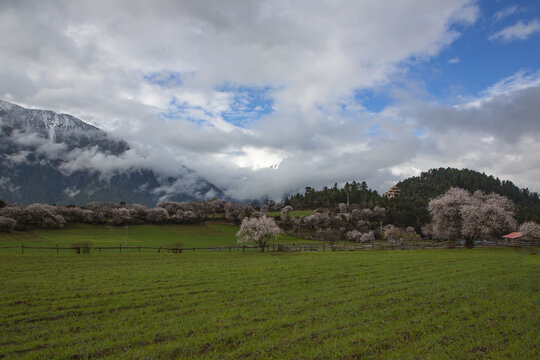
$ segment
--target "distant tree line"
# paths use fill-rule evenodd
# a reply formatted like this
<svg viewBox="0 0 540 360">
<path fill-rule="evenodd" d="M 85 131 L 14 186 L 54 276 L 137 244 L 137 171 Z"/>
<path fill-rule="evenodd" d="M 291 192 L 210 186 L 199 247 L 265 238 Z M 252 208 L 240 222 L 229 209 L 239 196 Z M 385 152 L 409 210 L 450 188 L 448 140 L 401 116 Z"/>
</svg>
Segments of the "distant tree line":
<svg viewBox="0 0 540 360">
<path fill-rule="evenodd" d="M 282 209 L 283 203 L 270 202 L 269 205 L 265 205 L 255 208 L 250 204 L 239 204 L 218 199 L 208 201 L 184 202 L 173 202 L 165 201 L 161 202 L 154 208 L 148 208 L 140 204 L 112 203 L 93 203 L 83 206 L 57 206 L 45 204 L 34 204 L 26 206 L 19 206 L 6 203 L 0 200 L 0 231 L 23 230 L 34 228 L 62 228 L 67 223 L 107 224 L 116 225 L 124 225 L 154 223 L 198 224 L 205 221 L 210 217 L 218 217 L 237 224 L 241 223 L 242 219 L 252 217 L 258 217 L 270 211 L 278 211 Z"/>
<path fill-rule="evenodd" d="M 303 195 L 299 193 L 285 199 L 285 205 L 289 205 L 296 209 L 313 209 L 322 208 L 333 209 L 337 208 L 340 203 L 347 203 L 354 204 L 358 208 L 372 208 L 375 206 L 383 206 L 388 203 L 376 191 L 369 189 L 367 183 L 364 181 L 360 183 L 354 181 L 350 183 L 347 182 L 341 189 L 336 182 L 332 188 L 325 186 L 320 190 L 316 190 L 311 187 L 306 187 Z"/>
<path fill-rule="evenodd" d="M 0 231 L 37 227 L 60 228 L 70 222 L 121 225 L 153 223 L 198 224 L 210 218 L 220 218 L 236 224 L 245 223 L 243 232 L 239 232 L 239 239 L 246 242 L 248 237 L 258 237 L 254 241 L 260 245 L 266 243 L 269 237 L 277 234 L 272 224 L 277 221 L 282 230 L 297 237 L 331 242 L 338 241 L 369 242 L 379 238 L 391 241 L 409 241 L 419 239 L 419 233 L 430 239 L 455 241 L 462 238 L 468 248 L 481 238 L 498 237 L 507 232 L 517 230 L 518 222 L 522 224 L 519 230 L 528 238 L 537 238 L 539 226 L 535 220 L 540 216 L 540 201 L 537 193 L 532 193 L 525 189 L 520 190 L 512 184 L 470 170 L 438 169 L 427 172 L 397 184 L 401 191 L 397 197 L 389 199 L 368 188 L 367 183 L 346 183 L 341 189 L 336 184 L 331 188 L 326 187 L 318 191 L 308 187 L 304 194 L 297 194 L 278 203 L 270 201 L 242 204 L 216 199 L 210 201 L 178 202 L 162 201 L 154 208 L 149 209 L 139 204 L 92 203 L 85 206 L 60 206 L 37 204 L 25 206 L 9 205 L 0 200 Z M 290 217 L 292 209 L 317 209 L 308 216 Z M 478 186 L 496 190 L 489 193 L 478 189 L 471 191 Z M 269 222 L 271 211 L 282 211 Z M 469 189 L 450 186 L 454 183 L 465 184 Z"/>
</svg>

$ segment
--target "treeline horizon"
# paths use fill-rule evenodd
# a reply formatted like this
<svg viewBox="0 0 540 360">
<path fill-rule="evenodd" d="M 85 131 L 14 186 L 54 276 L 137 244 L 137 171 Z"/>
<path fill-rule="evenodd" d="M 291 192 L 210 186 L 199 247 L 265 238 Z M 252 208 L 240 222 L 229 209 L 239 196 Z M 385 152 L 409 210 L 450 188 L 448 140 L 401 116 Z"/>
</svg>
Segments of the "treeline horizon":
<svg viewBox="0 0 540 360">
<path fill-rule="evenodd" d="M 424 224 L 429 223 L 431 219 L 427 206 L 430 200 L 439 196 L 452 187 L 462 188 L 472 193 L 479 190 L 485 193 L 495 193 L 509 198 L 516 206 L 516 220 L 520 223 L 527 221 L 540 222 L 540 198 L 538 193 L 519 188 L 510 181 L 506 181 L 468 169 L 439 168 L 430 170 L 397 183 L 401 193 L 393 198 L 388 198 L 369 188 L 366 182 L 347 182 L 341 188 L 335 183 L 333 187 L 323 187 L 320 191 L 308 186 L 303 194 L 298 193 L 278 203 L 270 200 L 243 202 L 226 201 L 221 199 L 201 200 L 180 203 L 164 201 L 157 204 L 155 208 L 147 208 L 139 204 L 113 203 L 96 202 L 85 205 L 74 205 L 60 206 L 43 204 L 21 205 L 7 204 L 0 199 L 0 216 L 15 219 L 18 227 L 31 226 L 62 227 L 65 222 L 103 223 L 110 222 L 116 225 L 167 221 L 179 223 L 198 223 L 204 221 L 212 214 L 223 213 L 223 217 L 229 221 L 238 223 L 242 218 L 251 216 L 257 212 L 279 211 L 285 206 L 290 206 L 296 210 L 306 209 L 315 210 L 337 210 L 341 204 L 349 204 L 347 211 L 366 209 L 382 208 L 386 210 L 385 223 L 405 228 L 410 226 L 419 232 Z M 40 222 L 39 218 L 49 220 Z M 61 216 L 64 221 L 56 216 Z"/>
</svg>

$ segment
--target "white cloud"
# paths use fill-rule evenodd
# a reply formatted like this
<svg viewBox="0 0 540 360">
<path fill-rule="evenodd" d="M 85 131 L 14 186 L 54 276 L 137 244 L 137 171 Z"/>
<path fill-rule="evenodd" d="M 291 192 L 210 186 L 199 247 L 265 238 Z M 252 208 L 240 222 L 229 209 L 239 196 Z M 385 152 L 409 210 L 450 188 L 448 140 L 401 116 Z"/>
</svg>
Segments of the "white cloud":
<svg viewBox="0 0 540 360">
<path fill-rule="evenodd" d="M 513 6 L 508 7 L 501 10 L 494 14 L 495 21 L 499 21 L 504 18 L 508 17 L 519 12 L 521 12 L 525 11 L 525 9 L 517 5 L 513 5 Z"/>
<path fill-rule="evenodd" d="M 357 179 L 383 191 L 404 175 L 414 173 L 428 165 L 473 163 L 474 154 L 488 153 L 501 139 L 501 134 L 491 134 L 495 140 L 478 148 L 472 140 L 463 144 L 470 151 L 452 159 L 452 143 L 438 145 L 432 141 L 445 137 L 444 121 L 450 119 L 453 127 L 466 129 L 471 125 L 477 133 L 491 121 L 487 115 L 474 120 L 481 110 L 453 107 L 418 105 L 413 93 L 399 99 L 402 103 L 375 114 L 368 112 L 354 97 L 354 91 L 387 85 L 396 74 L 404 72 L 402 64 L 411 59 L 431 59 L 460 35 L 455 25 L 475 23 L 479 10 L 474 0 L 416 0 L 364 2 L 338 1 L 217 1 L 212 3 L 197 1 L 65 1 L 39 2 L 9 2 L 0 9 L 0 33 L 11 34 L 0 42 L 0 98 L 8 98 L 20 104 L 68 113 L 92 122 L 129 142 L 133 149 L 118 159 L 108 158 L 91 151 L 74 154 L 68 166 L 89 166 L 106 170 L 112 167 L 148 166 L 165 173 L 175 173 L 183 163 L 227 191 L 229 195 L 241 198 L 257 197 L 266 194 L 278 199 L 285 192 Z M 516 80 L 512 86 L 496 86 L 489 90 L 492 101 L 482 94 L 477 107 L 514 116 L 522 123 L 526 117 L 502 100 L 534 110 L 534 86 L 518 88 Z M 243 128 L 226 121 L 224 114 L 232 112 L 236 100 L 240 110 L 249 113 L 249 101 L 244 98 L 234 100 L 238 87 L 267 90 L 272 110 Z M 501 115 L 494 120 L 522 143 L 521 128 L 504 124 Z M 174 83 L 160 86 L 170 73 L 179 76 Z M 524 149 L 517 146 L 506 148 L 513 155 Z M 420 127 L 427 133 L 421 137 L 413 134 Z M 530 179 L 531 173 L 523 171 L 523 179 Z M 149 74 L 157 74 L 154 82 L 148 80 Z M 370 133 L 375 125 L 381 133 Z"/>
<path fill-rule="evenodd" d="M 403 115 L 415 119 L 417 126 L 426 130 L 426 135 L 422 140 L 422 149 L 409 159 L 402 163 L 398 169 L 427 169 L 442 166 L 446 167 L 469 168 L 514 181 L 518 186 L 528 187 L 534 191 L 540 191 L 540 146 L 537 140 L 540 136 L 540 123 L 537 115 L 540 111 L 540 72 L 530 73 L 521 70 L 515 74 L 498 82 L 481 93 L 478 98 L 464 100 L 462 104 L 452 105 L 416 102 L 402 108 Z"/>
<path fill-rule="evenodd" d="M 490 36 L 489 35 L 489 40 L 501 40 L 505 42 L 509 42 L 515 40 L 524 40 L 534 34 L 540 31 L 540 22 L 536 19 L 528 23 L 524 23 L 523 21 L 519 20 L 516 24 L 503 29 Z"/>
<path fill-rule="evenodd" d="M 453 64 L 458 63 L 461 61 L 459 57 L 455 57 L 449 60 L 448 61 L 449 64 Z"/>
<path fill-rule="evenodd" d="M 455 106 L 459 109 L 476 107 L 477 109 L 483 104 L 492 100 L 498 96 L 512 93 L 519 90 L 538 87 L 540 86 L 540 70 L 535 72 L 530 72 L 523 70 L 521 70 L 497 82 L 493 85 L 488 87 L 486 90 L 482 91 L 478 97 L 466 100 Z"/>
</svg>

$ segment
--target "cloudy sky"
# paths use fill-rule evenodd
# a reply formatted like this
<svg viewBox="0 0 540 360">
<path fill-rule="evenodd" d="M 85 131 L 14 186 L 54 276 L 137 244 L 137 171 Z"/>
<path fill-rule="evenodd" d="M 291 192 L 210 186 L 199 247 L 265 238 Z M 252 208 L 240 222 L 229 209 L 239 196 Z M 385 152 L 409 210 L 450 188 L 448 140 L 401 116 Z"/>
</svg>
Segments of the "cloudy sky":
<svg viewBox="0 0 540 360">
<path fill-rule="evenodd" d="M 310 186 L 314 187 L 354 180 L 367 181 L 369 186 L 383 192 L 398 180 L 435 167 L 466 167 L 511 180 L 534 191 L 540 191 L 540 3 L 533 1 L 490 0 L 310 1 L 293 0 L 163 1 L 0 1 L 0 98 L 28 107 L 69 113 L 126 139 L 138 154 L 161 171 L 175 172 L 184 163 L 236 198 L 275 197 Z"/>
</svg>

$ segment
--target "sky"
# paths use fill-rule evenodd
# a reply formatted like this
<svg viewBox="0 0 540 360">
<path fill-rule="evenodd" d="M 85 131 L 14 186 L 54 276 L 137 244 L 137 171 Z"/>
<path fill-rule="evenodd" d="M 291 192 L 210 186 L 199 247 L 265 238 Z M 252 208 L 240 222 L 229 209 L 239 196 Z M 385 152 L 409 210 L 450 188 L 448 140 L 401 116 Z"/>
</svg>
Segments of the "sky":
<svg viewBox="0 0 540 360">
<path fill-rule="evenodd" d="M 140 159 L 162 173 L 176 174 L 184 163 L 236 199 L 268 198 L 279 199 L 286 194 L 354 180 L 367 182 L 370 187 L 383 192 L 398 181 L 437 167 L 468 168 L 513 181 L 519 186 L 540 192 L 540 5 L 539 1 L 485 0 L 320 1 L 316 0 L 142 1 L 0 1 L 0 98 L 27 107 L 72 114 L 130 142 L 132 154 L 119 160 L 135 166 Z"/>
</svg>

